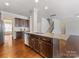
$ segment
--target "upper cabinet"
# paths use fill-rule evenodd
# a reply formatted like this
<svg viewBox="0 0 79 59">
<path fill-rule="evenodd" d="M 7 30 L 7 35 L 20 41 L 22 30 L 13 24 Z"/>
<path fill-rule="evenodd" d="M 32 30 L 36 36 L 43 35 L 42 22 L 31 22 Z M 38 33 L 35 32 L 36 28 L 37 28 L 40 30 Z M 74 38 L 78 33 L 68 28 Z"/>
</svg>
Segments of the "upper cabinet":
<svg viewBox="0 0 79 59">
<path fill-rule="evenodd" d="M 24 20 L 23 19 L 15 18 L 15 27 L 24 27 Z"/>
<path fill-rule="evenodd" d="M 25 27 L 30 27 L 30 21 L 28 20 L 23 21 L 26 23 L 24 23 Z"/>
<path fill-rule="evenodd" d="M 15 25 L 14 25 L 16 29 L 14 30 L 19 31 L 21 30 L 22 31 L 30 31 L 30 20 L 27 19 L 15 18 Z"/>
</svg>

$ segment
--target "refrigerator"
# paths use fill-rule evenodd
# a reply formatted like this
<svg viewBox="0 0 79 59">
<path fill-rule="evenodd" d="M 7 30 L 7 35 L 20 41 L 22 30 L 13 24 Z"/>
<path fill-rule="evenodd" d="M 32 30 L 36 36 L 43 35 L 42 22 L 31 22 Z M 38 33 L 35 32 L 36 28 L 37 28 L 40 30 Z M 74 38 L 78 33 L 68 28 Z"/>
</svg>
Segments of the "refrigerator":
<svg viewBox="0 0 79 59">
<path fill-rule="evenodd" d="M 2 20 L 1 19 L 1 13 L 0 16 L 0 44 L 3 44 L 4 42 L 4 33 L 3 35 L 4 29 L 4 25 Z"/>
</svg>

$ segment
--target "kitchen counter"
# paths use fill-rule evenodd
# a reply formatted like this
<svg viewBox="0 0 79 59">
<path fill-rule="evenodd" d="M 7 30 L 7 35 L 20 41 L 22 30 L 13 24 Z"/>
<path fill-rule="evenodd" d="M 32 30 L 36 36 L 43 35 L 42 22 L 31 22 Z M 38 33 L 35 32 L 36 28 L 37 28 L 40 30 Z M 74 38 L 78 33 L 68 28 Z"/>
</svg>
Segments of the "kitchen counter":
<svg viewBox="0 0 79 59">
<path fill-rule="evenodd" d="M 31 32 L 25 32 L 29 34 L 37 35 L 45 37 L 52 38 L 60 39 L 67 40 L 69 37 L 69 35 L 58 34 L 50 33 L 43 33 L 33 32 L 35 33 Z"/>
<path fill-rule="evenodd" d="M 28 37 L 25 39 L 26 40 L 26 45 L 27 45 L 43 56 L 43 57 L 59 57 L 62 50 L 62 45 L 64 45 L 64 44 L 60 44 L 62 42 L 62 39 L 64 42 L 67 41 L 67 39 L 70 37 L 69 35 L 63 35 L 63 34 L 54 34 L 54 33 L 38 33 L 38 32 L 35 32 L 33 33 L 33 32 L 27 32 L 25 33 L 26 36 L 25 37 Z M 41 50 L 42 52 L 40 52 Z M 42 50 L 41 49 L 42 49 Z"/>
<path fill-rule="evenodd" d="M 39 33 L 27 32 L 26 31 L 25 36 L 26 34 L 29 35 L 30 38 L 26 38 L 26 42 L 27 42 L 29 47 L 31 47 L 40 54 L 45 57 L 78 57 L 79 55 L 79 46 L 78 48 L 79 42 L 79 36 L 73 35 L 64 35 L 60 34 L 48 33 Z M 40 51 L 40 49 L 42 52 L 42 55 Z M 53 49 L 53 54 L 52 52 Z M 41 49 L 42 47 L 42 50 Z"/>
</svg>

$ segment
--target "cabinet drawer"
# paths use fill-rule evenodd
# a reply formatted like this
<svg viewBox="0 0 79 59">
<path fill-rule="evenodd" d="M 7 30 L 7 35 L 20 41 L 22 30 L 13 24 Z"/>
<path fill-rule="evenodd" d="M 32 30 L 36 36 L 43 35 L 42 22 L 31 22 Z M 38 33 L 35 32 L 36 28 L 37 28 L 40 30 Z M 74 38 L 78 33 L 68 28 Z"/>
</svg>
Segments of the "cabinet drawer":
<svg viewBox="0 0 79 59">
<path fill-rule="evenodd" d="M 51 38 L 41 37 L 43 38 L 39 38 L 42 40 L 48 43 L 52 43 L 53 45 L 53 39 Z"/>
</svg>

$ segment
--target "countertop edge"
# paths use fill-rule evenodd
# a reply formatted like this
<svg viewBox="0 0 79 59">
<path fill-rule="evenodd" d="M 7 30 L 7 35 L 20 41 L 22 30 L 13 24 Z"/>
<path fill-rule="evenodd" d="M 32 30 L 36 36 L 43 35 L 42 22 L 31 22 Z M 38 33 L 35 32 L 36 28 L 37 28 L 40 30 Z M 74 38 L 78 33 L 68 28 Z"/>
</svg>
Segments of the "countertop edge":
<svg viewBox="0 0 79 59">
<path fill-rule="evenodd" d="M 57 39 L 61 39 L 66 40 L 71 36 L 69 35 L 58 34 L 52 33 L 37 33 L 33 32 L 35 33 L 31 32 L 25 32 L 28 34 L 38 35 L 39 36 L 46 37 L 54 39 L 54 38 Z"/>
</svg>

